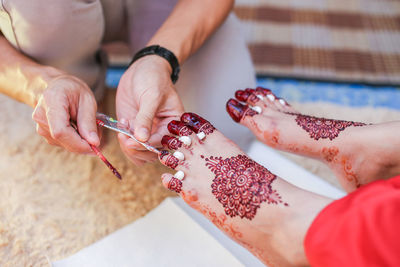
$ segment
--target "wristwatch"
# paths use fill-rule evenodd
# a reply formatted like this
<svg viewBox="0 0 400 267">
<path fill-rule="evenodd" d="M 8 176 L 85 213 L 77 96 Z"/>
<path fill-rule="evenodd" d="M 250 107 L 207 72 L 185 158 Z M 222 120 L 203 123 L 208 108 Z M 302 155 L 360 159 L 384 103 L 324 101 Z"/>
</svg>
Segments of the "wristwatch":
<svg viewBox="0 0 400 267">
<path fill-rule="evenodd" d="M 134 56 L 132 60 L 129 64 L 129 66 L 133 64 L 136 60 L 145 56 L 152 55 L 157 55 L 162 57 L 168 61 L 172 69 L 171 79 L 174 84 L 175 84 L 178 79 L 179 71 L 180 73 L 180 68 L 179 63 L 174 53 L 167 49 L 158 45 L 153 45 L 144 48 L 137 52 Z"/>
</svg>

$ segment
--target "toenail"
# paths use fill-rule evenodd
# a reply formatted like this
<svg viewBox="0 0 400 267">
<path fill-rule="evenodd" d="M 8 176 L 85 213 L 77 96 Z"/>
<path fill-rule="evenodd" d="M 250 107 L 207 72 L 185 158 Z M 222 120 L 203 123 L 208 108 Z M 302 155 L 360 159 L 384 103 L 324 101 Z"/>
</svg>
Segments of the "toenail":
<svg viewBox="0 0 400 267">
<path fill-rule="evenodd" d="M 184 154 L 181 152 L 177 151 L 173 153 L 173 156 L 180 160 L 181 161 L 182 161 L 186 158 L 184 158 Z"/>
<path fill-rule="evenodd" d="M 204 132 L 199 132 L 197 135 L 197 137 L 201 140 L 203 140 L 205 137 L 206 136 Z"/>
<path fill-rule="evenodd" d="M 259 98 L 261 100 L 265 99 L 264 98 L 264 97 L 260 95 L 256 95 L 258 99 Z"/>
<path fill-rule="evenodd" d="M 279 99 L 279 101 L 282 105 L 286 105 L 286 101 L 282 99 Z"/>
<path fill-rule="evenodd" d="M 258 106 L 255 106 L 250 108 L 252 109 L 258 113 L 260 114 L 262 112 L 262 108 Z"/>
<path fill-rule="evenodd" d="M 184 179 L 185 175 L 183 171 L 178 171 L 178 173 L 177 171 L 173 177 L 182 181 Z"/>
<path fill-rule="evenodd" d="M 179 136 L 179 141 L 180 141 L 186 146 L 190 146 L 191 144 L 191 138 L 187 136 L 181 136 L 180 138 Z"/>
<path fill-rule="evenodd" d="M 270 101 L 274 101 L 276 99 L 274 95 L 270 94 L 268 94 L 267 97 Z"/>
</svg>

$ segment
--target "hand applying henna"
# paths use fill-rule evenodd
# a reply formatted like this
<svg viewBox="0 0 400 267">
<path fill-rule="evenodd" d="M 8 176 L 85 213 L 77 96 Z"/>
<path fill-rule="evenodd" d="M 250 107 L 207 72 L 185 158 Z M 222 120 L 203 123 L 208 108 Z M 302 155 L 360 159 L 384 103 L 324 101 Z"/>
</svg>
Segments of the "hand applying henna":
<svg viewBox="0 0 400 267">
<path fill-rule="evenodd" d="M 244 246 L 264 262 L 270 265 L 283 266 L 306 262 L 302 246 L 302 241 L 309 224 L 320 209 L 327 204 L 329 200 L 297 188 L 287 183 L 262 166 L 252 160 L 231 141 L 226 138 L 205 119 L 193 113 L 184 113 L 179 121 L 173 121 L 167 126 L 172 136 L 163 136 L 162 141 L 163 146 L 172 152 L 165 151 L 160 154 L 159 159 L 165 165 L 178 171 L 175 175 L 167 174 L 162 175 L 162 181 L 165 187 L 176 192 L 192 207 L 202 213 L 218 227 L 236 241 Z M 184 160 L 180 160 L 173 156 L 174 151 L 184 153 Z M 186 145 L 179 139 L 183 136 L 190 139 L 190 145 Z M 305 217 L 297 213 L 301 208 L 308 212 Z M 198 133 L 204 133 L 203 140 L 199 138 Z M 293 253 L 286 253 L 289 249 Z M 277 234 L 285 232 L 285 235 Z"/>
</svg>

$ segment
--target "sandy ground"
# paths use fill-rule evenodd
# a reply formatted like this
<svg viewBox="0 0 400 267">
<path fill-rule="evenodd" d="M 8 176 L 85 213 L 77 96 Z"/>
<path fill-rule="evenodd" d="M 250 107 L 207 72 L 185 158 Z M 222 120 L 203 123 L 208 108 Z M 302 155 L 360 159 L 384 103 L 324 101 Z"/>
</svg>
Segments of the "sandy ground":
<svg viewBox="0 0 400 267">
<path fill-rule="evenodd" d="M 73 154 L 47 144 L 35 131 L 35 126 L 31 118 L 31 109 L 4 96 L 0 96 L 0 149 L 0 266 L 48 266 L 48 259 L 53 260 L 60 259 L 70 255 L 98 240 L 104 236 L 141 217 L 159 204 L 166 196 L 175 196 L 162 187 L 159 177 L 166 169 L 159 164 L 148 164 L 143 167 L 135 167 L 126 160 L 120 151 L 114 133 L 106 132 L 105 136 L 106 144 L 102 150 L 106 156 L 120 171 L 124 177 L 123 181 L 118 181 L 98 158 Z M 342 108 L 326 103 L 298 105 L 302 111 L 337 118 L 343 118 L 367 122 L 378 122 L 399 119 L 400 113 L 383 109 L 360 109 Z M 312 160 L 294 156 L 289 156 L 293 160 L 335 184 L 337 184 L 332 174 L 324 165 Z M 113 93 L 109 91 L 106 112 L 112 114 L 114 98 Z"/>
</svg>

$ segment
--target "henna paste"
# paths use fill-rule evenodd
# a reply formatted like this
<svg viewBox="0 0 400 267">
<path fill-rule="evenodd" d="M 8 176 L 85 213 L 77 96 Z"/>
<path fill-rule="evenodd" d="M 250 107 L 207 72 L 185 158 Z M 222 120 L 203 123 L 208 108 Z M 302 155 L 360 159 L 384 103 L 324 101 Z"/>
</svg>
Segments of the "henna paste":
<svg viewBox="0 0 400 267">
<path fill-rule="evenodd" d="M 173 169 L 174 169 L 178 166 L 179 162 L 179 160 L 167 151 L 164 150 L 163 149 L 159 155 L 159 160 L 165 165 Z"/>
<path fill-rule="evenodd" d="M 193 132 L 184 122 L 173 120 L 168 125 L 168 129 L 170 133 L 180 136 L 188 136 L 192 134 Z"/>
<path fill-rule="evenodd" d="M 173 177 L 173 179 L 172 177 L 168 184 L 168 189 L 169 189 L 176 192 L 176 193 L 180 193 L 182 189 L 182 181 L 181 181 L 178 179 Z"/>
<path fill-rule="evenodd" d="M 238 216 L 242 218 L 253 219 L 257 210 L 262 202 L 266 202 L 269 204 L 275 204 L 282 203 L 281 197 L 276 190 L 273 190 L 271 184 L 277 177 L 265 168 L 243 154 L 237 156 L 224 159 L 220 157 L 205 158 L 206 166 L 216 175 L 211 186 L 212 192 L 218 200 L 223 206 L 226 214 L 232 217 Z"/>
<path fill-rule="evenodd" d="M 331 162 L 335 159 L 339 152 L 339 149 L 337 147 L 333 146 L 334 147 L 325 147 L 322 149 L 322 153 L 323 157 L 327 162 Z"/>
<path fill-rule="evenodd" d="M 211 125 L 212 124 L 200 116 L 196 114 L 192 113 L 183 113 L 181 117 L 181 121 L 185 123 L 191 127 L 191 129 L 193 129 L 196 134 L 200 132 L 204 132 L 204 134 L 209 135 L 216 129 Z"/>
<path fill-rule="evenodd" d="M 183 143 L 181 141 L 174 137 L 166 135 L 165 134 L 161 140 L 161 143 L 163 146 L 168 148 L 172 150 L 176 150 L 180 148 L 181 147 Z"/>
<path fill-rule="evenodd" d="M 330 138 L 328 139 L 332 140 L 338 136 L 340 132 L 350 126 L 364 126 L 365 124 L 363 123 L 347 121 L 321 118 L 317 118 L 317 117 L 298 114 L 290 113 L 287 114 L 296 115 L 296 119 L 295 120 L 299 126 L 301 126 L 304 130 L 308 132 L 310 137 L 316 140 Z"/>
<path fill-rule="evenodd" d="M 236 100 L 235 99 L 231 99 L 227 102 L 226 107 L 226 109 L 229 114 L 234 121 L 236 122 L 240 122 L 241 119 L 246 116 L 253 116 L 257 114 L 259 114 L 258 113 L 250 108 L 249 107 L 248 105 L 244 105 Z"/>
</svg>

